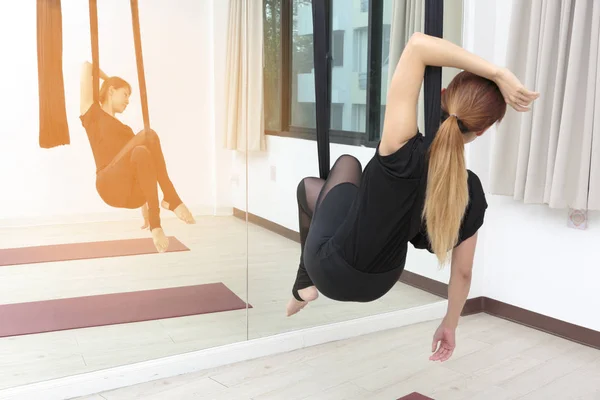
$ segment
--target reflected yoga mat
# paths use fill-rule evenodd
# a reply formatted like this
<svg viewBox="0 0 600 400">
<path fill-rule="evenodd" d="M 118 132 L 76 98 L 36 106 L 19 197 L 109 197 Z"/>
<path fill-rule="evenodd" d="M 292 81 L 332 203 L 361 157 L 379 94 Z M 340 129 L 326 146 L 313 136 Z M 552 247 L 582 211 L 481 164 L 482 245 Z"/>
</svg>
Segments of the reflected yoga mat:
<svg viewBox="0 0 600 400">
<path fill-rule="evenodd" d="M 399 400 L 435 400 L 431 398 L 420 394 L 416 392 L 414 392 L 398 399 Z"/>
<path fill-rule="evenodd" d="M 61 261 L 127 256 L 158 253 L 151 238 L 138 238 L 133 239 L 93 242 L 86 242 L 39 246 L 4 249 L 0 249 L 0 266 L 7 266 L 25 264 L 43 263 Z M 189 251 L 187 247 L 174 237 L 170 236 L 168 252 Z"/>
<path fill-rule="evenodd" d="M 0 305 L 0 337 L 5 337 L 82 328 L 154 320 L 242 309 L 246 309 L 246 303 L 222 283 L 217 283 L 143 291 L 110 294 L 3 305 Z"/>
</svg>

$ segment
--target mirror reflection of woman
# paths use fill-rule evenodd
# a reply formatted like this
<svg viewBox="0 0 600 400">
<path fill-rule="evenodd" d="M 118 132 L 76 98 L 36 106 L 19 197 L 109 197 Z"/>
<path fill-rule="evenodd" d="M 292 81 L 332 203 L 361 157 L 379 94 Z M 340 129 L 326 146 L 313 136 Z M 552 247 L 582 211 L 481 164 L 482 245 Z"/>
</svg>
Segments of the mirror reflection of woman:
<svg viewBox="0 0 600 400">
<path fill-rule="evenodd" d="M 158 135 L 152 130 L 142 131 L 136 134 L 126 125 L 116 118 L 116 114 L 123 113 L 128 105 L 132 87 L 124 80 L 118 77 L 109 77 L 100 69 L 100 78 L 103 82 L 99 92 L 99 102 L 94 102 L 93 94 L 92 63 L 84 62 L 81 73 L 80 102 L 80 118 L 87 134 L 96 164 L 96 190 L 106 204 L 113 207 L 130 209 L 141 208 L 144 221 L 142 229 L 149 229 L 158 252 L 164 252 L 168 249 L 169 241 L 161 226 L 160 207 L 173 211 L 179 219 L 189 224 L 195 223 L 194 217 L 180 198 L 169 176 Z M 157 183 L 163 194 L 163 200 L 159 202 Z"/>
</svg>

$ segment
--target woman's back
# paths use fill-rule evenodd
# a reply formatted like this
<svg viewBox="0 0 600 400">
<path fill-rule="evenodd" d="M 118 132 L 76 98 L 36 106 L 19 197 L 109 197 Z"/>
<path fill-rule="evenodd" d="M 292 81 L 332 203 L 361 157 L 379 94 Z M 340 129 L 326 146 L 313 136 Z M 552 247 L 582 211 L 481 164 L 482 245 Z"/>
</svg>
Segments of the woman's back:
<svg viewBox="0 0 600 400">
<path fill-rule="evenodd" d="M 357 196 L 337 239 L 344 258 L 349 264 L 362 271 L 368 271 L 373 273 L 384 272 L 404 266 L 409 241 L 417 248 L 431 250 L 422 216 L 427 180 L 427 147 L 422 133 L 418 133 L 396 152 L 383 157 L 377 151 L 364 170 L 361 184 Z M 469 170 L 469 184 L 470 202 L 462 225 L 459 243 L 471 236 L 483 224 L 483 218 L 487 205 L 484 192 L 478 177 Z"/>
<path fill-rule="evenodd" d="M 411 236 L 410 227 L 414 225 L 414 207 L 417 202 L 421 188 L 421 179 L 425 166 L 425 146 L 422 134 L 417 133 L 411 140 L 394 153 L 384 156 L 380 155 L 378 147 L 373 157 L 364 168 L 362 179 L 355 201 L 342 230 L 347 235 L 340 235 L 340 246 L 347 262 L 361 271 L 379 272 L 388 271 L 397 267 L 402 263 L 406 255 L 406 244 Z"/>
</svg>

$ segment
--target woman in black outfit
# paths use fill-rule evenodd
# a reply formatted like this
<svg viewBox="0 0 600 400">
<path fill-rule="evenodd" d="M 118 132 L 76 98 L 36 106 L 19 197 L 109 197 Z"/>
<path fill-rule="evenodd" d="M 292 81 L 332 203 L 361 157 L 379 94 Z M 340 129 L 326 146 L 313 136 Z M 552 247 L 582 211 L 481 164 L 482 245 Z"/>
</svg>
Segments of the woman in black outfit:
<svg viewBox="0 0 600 400">
<path fill-rule="evenodd" d="M 416 33 L 409 40 L 396 67 L 388 96 L 382 137 L 373 157 L 363 171 L 358 159 L 348 155 L 342 156 L 334 163 L 327 180 L 309 177 L 300 182 L 297 192 L 302 255 L 287 314 L 292 315 L 317 298 L 319 292 L 331 299 L 342 301 L 369 302 L 382 297 L 397 283 L 405 265 L 408 243 L 435 254 L 442 265 L 451 259 L 448 312 L 434 335 L 432 351 L 441 343 L 432 360 L 448 360 L 455 346 L 454 333 L 469 290 L 478 229 L 482 226 L 487 205 L 483 188 L 477 176 L 465 168 L 464 145 L 474 140 L 505 115 L 507 103 L 521 113 L 540 94 L 528 91 L 510 71 L 496 66 L 444 39 Z M 417 126 L 417 104 L 425 69 L 427 65 L 463 69 L 442 92 L 442 123 L 430 147 L 426 148 L 425 141 Z"/>
<path fill-rule="evenodd" d="M 130 209 L 141 208 L 144 219 L 143 229 L 149 228 L 155 245 L 159 252 L 165 252 L 168 248 L 168 239 L 161 226 L 159 201 L 157 187 L 157 182 L 164 196 L 161 207 L 173 211 L 179 219 L 187 223 L 195 223 L 193 216 L 178 195 L 168 175 L 167 170 L 158 135 L 153 130 L 145 131 L 134 134 L 131 128 L 117 119 L 115 115 L 124 111 L 128 104 L 131 88 L 127 82 L 117 77 L 109 77 L 100 70 L 100 78 L 104 81 L 99 93 L 99 102 L 93 102 L 93 92 L 92 65 L 87 61 L 83 66 L 81 75 L 80 118 L 88 136 L 96 164 L 96 190 L 105 203 L 113 207 Z"/>
</svg>

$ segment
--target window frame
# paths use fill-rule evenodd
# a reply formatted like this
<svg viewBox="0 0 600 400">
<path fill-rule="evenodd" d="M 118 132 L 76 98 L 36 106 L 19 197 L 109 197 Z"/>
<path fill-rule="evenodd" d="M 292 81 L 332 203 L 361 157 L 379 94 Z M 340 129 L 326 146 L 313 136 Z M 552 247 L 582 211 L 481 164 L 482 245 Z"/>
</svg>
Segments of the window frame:
<svg viewBox="0 0 600 400">
<path fill-rule="evenodd" d="M 367 29 L 368 33 L 366 104 L 366 127 L 365 132 L 338 130 L 329 129 L 329 142 L 333 143 L 376 148 L 380 140 L 381 132 L 381 80 L 383 59 L 382 54 L 383 14 L 383 0 L 368 0 L 369 4 L 368 12 L 369 12 Z M 315 128 L 298 127 L 291 125 L 292 61 L 292 21 L 293 15 L 292 0 L 281 0 L 281 16 L 280 20 L 281 44 L 280 52 L 281 68 L 279 72 L 281 85 L 280 112 L 279 130 L 265 130 L 266 135 L 285 137 L 316 141 L 317 133 Z M 329 13 L 333 13 L 333 2 L 328 2 L 330 8 Z M 330 34 L 333 41 L 333 30 Z M 349 61 L 345 55 L 345 62 Z"/>
</svg>

